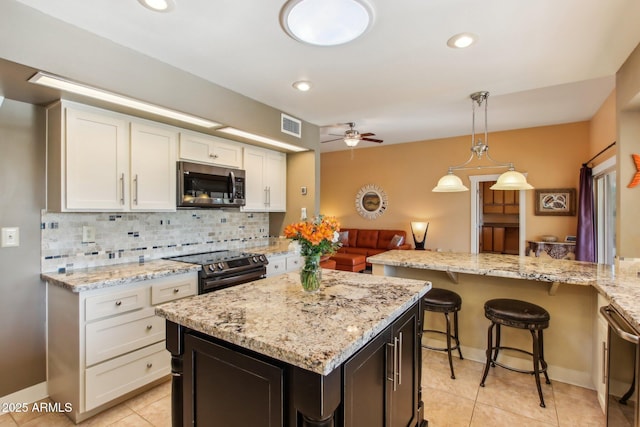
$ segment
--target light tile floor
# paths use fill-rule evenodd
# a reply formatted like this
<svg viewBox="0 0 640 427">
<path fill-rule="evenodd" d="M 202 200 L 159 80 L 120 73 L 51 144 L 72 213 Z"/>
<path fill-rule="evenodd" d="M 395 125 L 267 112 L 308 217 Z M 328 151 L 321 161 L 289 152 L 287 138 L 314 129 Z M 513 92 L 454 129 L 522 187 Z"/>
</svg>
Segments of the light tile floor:
<svg viewBox="0 0 640 427">
<path fill-rule="evenodd" d="M 467 360 L 454 359 L 455 380 L 451 380 L 446 353 L 423 350 L 423 398 L 425 405 L 425 413 L 431 427 L 483 426 L 502 427 L 541 427 L 545 426 L 572 427 L 605 426 L 605 421 L 594 391 L 554 381 L 549 385 L 542 384 L 546 408 L 540 407 L 533 377 L 499 368 L 492 369 L 483 388 L 478 386 L 482 375 L 483 364 Z M 170 383 L 169 381 L 79 424 L 83 426 L 106 426 L 167 427 L 171 425 Z M 70 426 L 74 424 L 64 415 L 51 413 L 10 413 L 0 415 L 0 427 L 18 426 L 33 427 L 47 427 Z"/>
<path fill-rule="evenodd" d="M 501 367 L 491 368 L 483 387 L 479 386 L 484 367 L 483 363 L 453 358 L 456 380 L 451 379 L 446 353 L 423 350 L 423 400 L 425 404 L 425 416 L 429 421 L 429 427 L 473 427 L 490 425 L 494 427 L 538 427 L 547 426 L 570 427 L 605 426 L 605 418 L 597 399 L 595 391 L 552 380 L 550 385 L 545 384 L 542 377 L 542 387 L 546 408 L 540 407 L 534 376 L 510 371 Z"/>
</svg>

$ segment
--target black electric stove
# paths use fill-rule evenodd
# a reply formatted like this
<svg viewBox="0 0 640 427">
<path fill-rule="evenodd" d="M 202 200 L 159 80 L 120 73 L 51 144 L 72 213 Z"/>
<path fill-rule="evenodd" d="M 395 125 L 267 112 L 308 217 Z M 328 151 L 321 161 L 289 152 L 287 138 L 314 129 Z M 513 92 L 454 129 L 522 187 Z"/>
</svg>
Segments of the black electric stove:
<svg viewBox="0 0 640 427">
<path fill-rule="evenodd" d="M 206 293 L 252 281 L 266 277 L 266 267 L 268 261 L 265 255 L 238 251 L 221 250 L 221 251 L 206 252 L 167 258 L 170 260 L 201 265 L 198 294 Z"/>
</svg>

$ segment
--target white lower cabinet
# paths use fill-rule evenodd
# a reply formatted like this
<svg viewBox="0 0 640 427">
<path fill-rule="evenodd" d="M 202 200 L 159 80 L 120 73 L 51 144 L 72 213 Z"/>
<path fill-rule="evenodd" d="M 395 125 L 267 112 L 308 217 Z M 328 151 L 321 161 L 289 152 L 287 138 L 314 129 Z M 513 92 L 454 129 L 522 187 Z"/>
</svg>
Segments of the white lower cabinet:
<svg viewBox="0 0 640 427">
<path fill-rule="evenodd" d="M 165 348 L 165 320 L 155 315 L 154 305 L 193 295 L 197 292 L 197 271 L 122 285 L 76 293 L 55 285 L 48 284 L 48 390 L 50 398 L 56 402 L 72 404 L 72 411 L 68 414 L 75 422 L 79 422 L 117 403 L 136 390 L 168 376 L 170 372 L 170 354 Z"/>
<path fill-rule="evenodd" d="M 266 277 L 281 274 L 287 272 L 295 271 L 301 268 L 303 263 L 303 259 L 300 255 L 281 254 L 277 255 L 267 255 L 268 261 Z"/>
</svg>

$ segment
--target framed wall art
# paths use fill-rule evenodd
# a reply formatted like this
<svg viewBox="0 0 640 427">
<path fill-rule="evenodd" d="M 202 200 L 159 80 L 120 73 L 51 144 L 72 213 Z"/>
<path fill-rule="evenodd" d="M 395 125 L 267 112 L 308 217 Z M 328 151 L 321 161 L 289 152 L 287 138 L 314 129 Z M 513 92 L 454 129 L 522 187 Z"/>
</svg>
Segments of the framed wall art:
<svg viewBox="0 0 640 427">
<path fill-rule="evenodd" d="M 562 188 L 558 189 L 535 189 L 535 215 L 546 215 L 569 216 L 575 215 L 576 211 L 576 190 L 573 188 Z"/>
<path fill-rule="evenodd" d="M 355 204 L 356 209 L 361 216 L 367 219 L 374 219 L 383 214 L 387 207 L 387 196 L 383 189 L 376 185 L 370 184 L 362 187 L 356 195 Z"/>
</svg>

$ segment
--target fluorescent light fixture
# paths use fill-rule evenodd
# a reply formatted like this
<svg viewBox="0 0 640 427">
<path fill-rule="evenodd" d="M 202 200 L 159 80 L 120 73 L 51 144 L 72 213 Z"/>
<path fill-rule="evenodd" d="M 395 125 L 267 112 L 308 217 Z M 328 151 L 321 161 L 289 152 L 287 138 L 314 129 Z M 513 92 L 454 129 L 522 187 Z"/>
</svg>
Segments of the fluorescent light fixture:
<svg viewBox="0 0 640 427">
<path fill-rule="evenodd" d="M 308 151 L 307 149 L 301 147 L 258 135 L 244 131 L 231 127 L 222 127 L 224 128 L 216 129 L 217 131 L 236 136 L 264 143 L 273 146 L 289 150 L 296 152 Z"/>
<path fill-rule="evenodd" d="M 477 40 L 477 35 L 470 33 L 461 33 L 453 36 L 447 41 L 447 45 L 452 48 L 466 48 L 474 44 Z"/>
<path fill-rule="evenodd" d="M 53 75 L 42 72 L 38 72 L 28 80 L 29 82 L 77 94 L 142 111 L 150 113 L 207 128 L 222 126 L 221 124 L 215 122 L 148 103 L 78 83 Z"/>
<path fill-rule="evenodd" d="M 138 0 L 143 6 L 151 10 L 158 12 L 167 12 L 172 10 L 175 6 L 174 0 Z"/>
<path fill-rule="evenodd" d="M 373 20 L 373 12 L 370 5 L 364 0 L 289 0 L 282 9 L 281 16 L 281 24 L 287 34 L 298 41 L 317 46 L 333 46 L 347 43 L 359 37 L 369 29 Z"/>
</svg>

